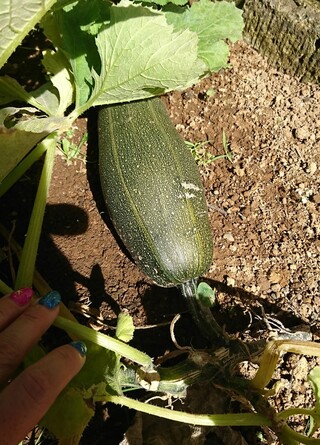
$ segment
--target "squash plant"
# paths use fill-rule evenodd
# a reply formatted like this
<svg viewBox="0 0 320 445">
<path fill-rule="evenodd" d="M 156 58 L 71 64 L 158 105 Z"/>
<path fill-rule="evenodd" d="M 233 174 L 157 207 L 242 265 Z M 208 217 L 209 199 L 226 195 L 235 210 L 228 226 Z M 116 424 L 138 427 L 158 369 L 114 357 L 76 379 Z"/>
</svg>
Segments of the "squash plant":
<svg viewBox="0 0 320 445">
<path fill-rule="evenodd" d="M 47 75 L 47 82 L 30 93 L 14 79 L 6 75 L 0 77 L 0 196 L 4 194 L 39 157 L 46 153 L 43 169 L 26 239 L 20 255 L 20 262 L 14 288 L 33 285 L 40 294 L 47 290 L 47 286 L 35 271 L 36 254 L 58 138 L 80 115 L 93 106 L 103 106 L 153 98 L 169 91 L 187 88 L 212 72 L 228 66 L 228 47 L 225 40 L 235 41 L 241 37 L 242 25 L 241 13 L 232 3 L 201 0 L 188 5 L 185 0 L 160 0 L 138 3 L 128 0 L 113 3 L 107 0 L 21 0 L 21 2 L 3 2 L 0 6 L 0 68 L 4 66 L 10 56 L 34 26 L 38 24 L 52 44 L 52 48 L 43 53 L 42 63 Z M 42 421 L 42 425 L 55 434 L 61 444 L 78 444 L 83 431 L 94 413 L 94 404 L 98 401 L 110 401 L 158 416 L 197 425 L 217 426 L 222 425 L 258 425 L 273 426 L 284 443 L 319 443 L 314 439 L 297 434 L 287 426 L 286 420 L 292 413 L 273 413 L 263 395 L 263 390 L 270 380 L 278 358 L 282 350 L 304 351 L 306 347 L 310 353 L 319 355 L 319 348 L 314 343 L 274 342 L 266 347 L 259 371 L 253 382 L 245 381 L 241 384 L 231 376 L 226 384 L 224 355 L 214 350 L 205 352 L 193 351 L 182 364 L 165 369 L 154 366 L 152 358 L 128 345 L 134 330 L 131 318 L 123 314 L 119 316 L 115 339 L 78 324 L 64 307 L 55 323 L 72 337 L 84 339 L 88 346 L 87 364 L 62 393 Z M 189 384 L 220 377 L 228 389 L 248 399 L 260 412 L 232 414 L 215 414 L 199 415 L 169 410 L 135 400 L 124 395 L 124 389 L 141 388 L 183 397 Z M 313 419 L 314 431 L 319 424 L 319 378 L 317 369 L 310 377 L 317 400 L 316 406 L 306 413 Z M 198 289 L 192 279 L 183 291 L 199 300 L 206 298 L 211 291 L 201 282 Z M 224 338 L 226 347 L 235 350 L 235 363 L 248 358 L 241 345 Z M 26 367 L 46 352 L 38 346 L 25 360 Z M 210 261 L 209 249 L 194 276 L 202 274 Z M 214 322 L 201 303 L 193 308 L 195 313 L 201 308 L 209 324 Z M 185 193 L 193 194 L 196 190 L 189 190 L 191 184 L 196 188 L 193 175 L 190 181 L 185 182 Z M 0 280 L 0 292 L 10 292 L 10 286 Z M 212 334 L 221 339 L 221 328 L 216 324 Z M 196 208 L 188 207 L 189 215 L 196 215 Z M 0 228 L 1 234 L 6 237 L 6 229 Z M 15 251 L 20 252 L 19 246 L 15 245 Z M 200 215 L 204 207 L 198 208 Z"/>
</svg>

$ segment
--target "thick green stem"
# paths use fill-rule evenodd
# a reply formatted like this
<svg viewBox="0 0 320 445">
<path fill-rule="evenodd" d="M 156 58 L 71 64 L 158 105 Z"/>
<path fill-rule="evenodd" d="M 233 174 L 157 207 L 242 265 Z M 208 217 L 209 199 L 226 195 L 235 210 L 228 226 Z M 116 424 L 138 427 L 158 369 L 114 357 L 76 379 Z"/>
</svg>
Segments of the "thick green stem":
<svg viewBox="0 0 320 445">
<path fill-rule="evenodd" d="M 33 280 L 34 287 L 37 289 L 39 295 L 42 296 L 51 291 L 52 289 L 40 274 L 37 270 L 35 270 Z M 10 243 L 10 247 L 14 252 L 19 260 L 20 260 L 22 252 L 22 248 L 14 239 L 10 237 L 10 234 L 5 227 L 0 224 L 0 234 Z M 76 318 L 73 315 L 61 301 L 60 306 L 60 315 L 65 318 L 69 319 L 75 322 L 77 322 Z M 12 289 L 5 283 L 0 280 L 0 290 L 3 294 L 12 292 Z M 74 340 L 78 340 L 78 338 L 74 336 L 70 333 L 70 337 Z"/>
<path fill-rule="evenodd" d="M 0 188 L 0 198 L 12 187 L 29 168 L 40 158 L 47 148 L 46 144 L 40 142 L 36 147 L 36 148 L 31 151 L 12 171 L 9 175 L 5 177 L 1 183 Z"/>
<path fill-rule="evenodd" d="M 35 201 L 29 225 L 27 234 L 22 253 L 19 267 L 15 284 L 15 289 L 28 286 L 32 286 L 39 241 L 40 237 L 47 197 L 53 169 L 56 142 L 57 138 L 57 134 L 53 133 L 46 138 L 41 144 L 43 143 L 47 152 Z"/>
<path fill-rule="evenodd" d="M 151 371 L 154 368 L 152 358 L 146 354 L 116 339 L 95 331 L 92 329 L 59 316 L 58 316 L 54 323 L 55 326 L 76 335 L 80 338 L 91 342 L 117 353 L 126 358 L 145 367 L 147 371 Z"/>
<path fill-rule="evenodd" d="M 192 414 L 160 407 L 139 401 L 123 396 L 118 396 L 108 395 L 107 400 L 113 403 L 126 406 L 127 407 L 148 414 L 175 421 L 194 425 L 205 426 L 271 426 L 271 420 L 262 415 L 254 413 L 232 414 Z"/>
</svg>

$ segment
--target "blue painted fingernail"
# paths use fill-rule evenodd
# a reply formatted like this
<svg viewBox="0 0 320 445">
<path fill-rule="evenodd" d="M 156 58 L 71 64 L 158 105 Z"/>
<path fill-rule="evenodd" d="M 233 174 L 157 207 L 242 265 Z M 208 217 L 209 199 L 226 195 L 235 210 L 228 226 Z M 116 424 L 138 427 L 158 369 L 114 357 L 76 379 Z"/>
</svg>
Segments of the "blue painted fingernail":
<svg viewBox="0 0 320 445">
<path fill-rule="evenodd" d="M 59 292 L 54 290 L 53 290 L 41 298 L 38 302 L 38 304 L 42 305 L 49 309 L 52 309 L 59 305 L 61 301 L 61 296 Z"/>
<path fill-rule="evenodd" d="M 69 344 L 69 345 L 76 349 L 80 354 L 83 358 L 85 356 L 87 352 L 87 348 L 85 344 L 81 341 L 74 341 L 70 343 Z"/>
</svg>

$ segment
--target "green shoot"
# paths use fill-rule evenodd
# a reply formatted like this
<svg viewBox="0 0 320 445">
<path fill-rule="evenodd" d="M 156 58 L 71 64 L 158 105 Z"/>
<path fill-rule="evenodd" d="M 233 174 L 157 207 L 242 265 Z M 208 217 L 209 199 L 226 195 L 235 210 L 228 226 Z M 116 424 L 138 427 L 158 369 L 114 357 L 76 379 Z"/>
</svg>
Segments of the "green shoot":
<svg viewBox="0 0 320 445">
<path fill-rule="evenodd" d="M 200 282 L 197 288 L 197 296 L 202 305 L 206 306 L 211 307 L 215 304 L 216 296 L 216 290 L 211 288 L 208 284 L 204 282 Z"/>
<path fill-rule="evenodd" d="M 232 153 L 229 148 L 229 144 L 228 144 L 225 131 L 223 129 L 222 137 L 222 141 L 224 153 L 219 155 L 214 155 L 208 151 L 208 146 L 211 145 L 211 141 L 194 142 L 188 141 L 184 141 L 190 150 L 197 164 L 201 167 L 206 167 L 220 159 L 226 159 L 232 163 Z"/>
<path fill-rule="evenodd" d="M 181 293 L 186 299 L 187 304 L 191 314 L 203 335 L 213 343 L 211 344 L 216 344 L 226 340 L 222 329 L 215 319 L 210 309 L 214 301 L 215 296 L 213 290 L 202 282 L 198 287 L 195 278 L 186 282 L 181 285 Z M 211 293 L 208 288 L 209 288 L 213 291 Z"/>
<path fill-rule="evenodd" d="M 185 141 L 186 144 L 190 150 L 196 162 L 199 166 L 206 167 L 214 162 L 218 159 L 220 159 L 220 156 L 217 156 L 210 153 L 207 149 L 210 144 L 210 141 L 194 142 L 189 141 Z"/>
<path fill-rule="evenodd" d="M 216 93 L 215 89 L 211 88 L 209 88 L 206 92 L 206 96 L 210 98 L 211 97 L 213 97 Z"/>
<path fill-rule="evenodd" d="M 74 131 L 70 128 L 66 133 L 66 137 L 60 140 L 59 147 L 61 151 L 66 159 L 68 166 L 74 160 L 75 160 L 81 157 L 81 149 L 83 145 L 87 142 L 88 138 L 88 133 L 85 133 L 78 144 L 73 143 L 71 139 L 74 135 Z"/>
</svg>

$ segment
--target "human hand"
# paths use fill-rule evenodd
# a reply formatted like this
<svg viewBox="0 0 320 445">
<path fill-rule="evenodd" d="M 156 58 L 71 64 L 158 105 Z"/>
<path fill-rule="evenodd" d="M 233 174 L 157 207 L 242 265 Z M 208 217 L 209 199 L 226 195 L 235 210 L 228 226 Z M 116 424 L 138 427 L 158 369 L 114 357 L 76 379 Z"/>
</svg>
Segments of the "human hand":
<svg viewBox="0 0 320 445">
<path fill-rule="evenodd" d="M 0 441 L 2 445 L 17 445 L 25 436 L 41 419 L 67 384 L 81 369 L 85 361 L 86 346 L 81 342 L 74 342 L 57 348 L 19 374 L 16 378 L 10 381 L 10 377 L 20 364 L 30 349 L 37 343 L 39 339 L 54 321 L 59 312 L 59 305 L 61 298 L 58 292 L 52 291 L 35 303 L 31 303 L 33 293 L 32 289 L 26 288 L 0 298 L 0 384 L 4 388 L 0 395 Z"/>
</svg>

